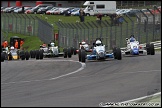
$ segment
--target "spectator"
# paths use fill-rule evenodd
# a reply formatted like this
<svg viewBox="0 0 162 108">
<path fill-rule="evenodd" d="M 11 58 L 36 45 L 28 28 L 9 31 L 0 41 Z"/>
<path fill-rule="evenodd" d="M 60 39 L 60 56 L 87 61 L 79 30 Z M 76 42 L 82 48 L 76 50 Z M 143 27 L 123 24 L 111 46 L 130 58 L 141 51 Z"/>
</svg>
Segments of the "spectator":
<svg viewBox="0 0 162 108">
<path fill-rule="evenodd" d="M 98 12 L 97 19 L 99 23 L 100 24 L 101 24 L 102 16 L 102 15 L 103 14 L 99 13 Z"/>
<path fill-rule="evenodd" d="M 118 23 L 121 24 L 122 24 L 124 20 L 122 16 L 119 16 L 118 19 Z"/>
<path fill-rule="evenodd" d="M 5 48 L 9 45 L 8 44 L 7 40 L 3 40 L 5 41 L 2 43 L 3 48 Z"/>
<path fill-rule="evenodd" d="M 24 13 L 25 12 L 24 7 L 23 5 L 22 7 L 22 13 Z"/>
<path fill-rule="evenodd" d="M 156 32 L 157 33 L 159 33 L 160 28 L 160 24 L 158 20 L 155 26 Z"/>
<path fill-rule="evenodd" d="M 101 22 L 102 18 L 102 14 L 100 13 L 98 13 L 97 17 Z"/>
<path fill-rule="evenodd" d="M 16 39 L 15 43 L 14 48 L 18 49 L 18 41 Z"/>
<path fill-rule="evenodd" d="M 82 8 L 81 10 L 80 8 L 79 13 L 80 22 L 84 22 L 84 19 L 85 13 Z"/>
<path fill-rule="evenodd" d="M 20 44 L 20 46 L 21 48 L 24 43 L 24 39 L 21 39 Z"/>
</svg>

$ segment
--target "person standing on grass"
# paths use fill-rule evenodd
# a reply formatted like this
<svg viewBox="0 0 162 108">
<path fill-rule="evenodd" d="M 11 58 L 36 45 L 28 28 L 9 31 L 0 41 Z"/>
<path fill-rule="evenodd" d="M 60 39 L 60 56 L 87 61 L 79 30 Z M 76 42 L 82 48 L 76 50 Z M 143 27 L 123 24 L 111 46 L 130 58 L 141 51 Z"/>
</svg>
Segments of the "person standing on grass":
<svg viewBox="0 0 162 108">
<path fill-rule="evenodd" d="M 18 40 L 16 40 L 14 47 L 14 48 L 18 49 Z"/>
<path fill-rule="evenodd" d="M 81 9 L 80 8 L 79 13 L 80 22 L 84 22 L 84 17 L 85 13 L 83 9 Z"/>
</svg>

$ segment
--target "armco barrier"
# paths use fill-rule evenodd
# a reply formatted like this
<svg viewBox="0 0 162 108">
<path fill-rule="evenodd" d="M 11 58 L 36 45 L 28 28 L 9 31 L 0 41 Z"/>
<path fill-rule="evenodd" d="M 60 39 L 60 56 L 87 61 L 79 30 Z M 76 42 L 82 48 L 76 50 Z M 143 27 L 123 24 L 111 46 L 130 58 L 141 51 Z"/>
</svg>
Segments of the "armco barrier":
<svg viewBox="0 0 162 108">
<path fill-rule="evenodd" d="M 149 42 L 154 44 L 154 48 L 157 49 L 161 49 L 161 41 L 157 41 L 153 42 Z M 144 44 L 140 44 L 141 46 L 145 46 L 146 44 L 145 42 Z M 122 48 L 120 49 L 122 50 L 126 48 L 126 47 Z"/>
</svg>

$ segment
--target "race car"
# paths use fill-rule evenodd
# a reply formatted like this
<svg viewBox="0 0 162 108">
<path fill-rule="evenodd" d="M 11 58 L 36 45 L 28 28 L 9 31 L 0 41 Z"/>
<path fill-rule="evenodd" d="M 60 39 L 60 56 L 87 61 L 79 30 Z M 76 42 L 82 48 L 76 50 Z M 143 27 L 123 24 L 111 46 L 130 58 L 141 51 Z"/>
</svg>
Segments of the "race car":
<svg viewBox="0 0 162 108">
<path fill-rule="evenodd" d="M 50 42 L 52 43 L 48 44 L 48 47 L 41 45 L 40 46 L 40 50 L 43 50 L 43 56 L 46 57 L 57 57 L 63 55 L 63 53 L 59 53 L 58 47 L 57 45 L 56 47 L 54 42 Z"/>
<path fill-rule="evenodd" d="M 127 43 L 127 47 L 126 48 L 122 48 L 121 51 L 122 51 L 122 55 L 126 56 L 127 55 L 151 55 L 149 54 L 154 55 L 155 54 L 154 45 L 154 44 L 147 43 L 146 45 L 140 45 L 138 41 L 134 40 L 135 41 L 131 41 L 131 40 L 127 38 L 125 39 Z"/>
<path fill-rule="evenodd" d="M 80 49 L 82 49 L 86 51 L 87 52 L 92 52 L 92 50 L 90 46 L 88 45 L 90 44 L 88 44 L 84 41 L 80 42 L 79 41 L 79 49 L 75 48 L 76 47 L 71 47 L 72 53 L 72 54 L 76 55 L 79 51 L 79 50 Z"/>
<path fill-rule="evenodd" d="M 40 51 L 43 51 L 43 56 L 46 57 L 58 57 L 63 56 L 64 58 L 68 58 L 66 57 L 71 58 L 72 56 L 71 49 L 69 48 L 65 48 L 64 47 L 63 52 L 60 52 L 58 47 L 57 45 L 56 47 L 54 42 L 50 42 L 52 43 L 48 44 L 48 47 L 41 45 L 40 46 Z"/>
<path fill-rule="evenodd" d="M 8 51 L 7 49 L 3 49 L 3 51 L 1 53 L 1 62 L 4 62 L 4 60 L 19 60 L 19 59 L 23 60 L 27 59 L 25 60 L 29 60 L 30 56 L 29 52 L 27 51 L 19 50 L 15 48 L 12 46 L 11 47 Z"/>
<path fill-rule="evenodd" d="M 82 49 L 79 49 L 78 57 L 80 62 L 86 62 L 86 58 L 88 60 L 104 60 L 109 58 L 113 58 L 119 60 L 123 59 L 122 58 L 121 52 L 120 48 L 114 48 L 112 52 L 111 53 L 107 53 L 105 49 L 105 44 L 104 46 L 101 40 L 102 39 L 97 38 L 94 44 L 94 46 L 92 50 L 92 53 L 90 54 L 86 54 L 86 51 Z"/>
</svg>

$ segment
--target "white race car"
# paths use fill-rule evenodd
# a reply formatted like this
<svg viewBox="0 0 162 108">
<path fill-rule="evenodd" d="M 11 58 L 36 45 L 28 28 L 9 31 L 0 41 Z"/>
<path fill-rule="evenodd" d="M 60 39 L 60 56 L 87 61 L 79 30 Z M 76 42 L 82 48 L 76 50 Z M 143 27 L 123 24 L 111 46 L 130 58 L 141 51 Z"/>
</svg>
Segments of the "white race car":
<svg viewBox="0 0 162 108">
<path fill-rule="evenodd" d="M 75 48 L 74 51 L 74 55 L 80 51 L 78 50 L 81 49 L 82 49 L 86 51 L 87 52 L 92 52 L 92 50 L 89 45 L 90 44 L 88 44 L 84 41 L 83 41 L 79 43 L 79 47 L 80 48 L 78 49 Z"/>
<path fill-rule="evenodd" d="M 123 56 L 128 55 L 150 55 L 148 54 L 154 55 L 155 54 L 154 45 L 154 44 L 147 43 L 146 45 L 140 45 L 138 41 L 134 40 L 136 41 L 130 42 L 130 39 L 126 38 L 127 46 L 126 48 L 122 48 L 121 51 L 122 51 L 122 55 L 125 55 Z"/>
<path fill-rule="evenodd" d="M 45 46 L 40 45 L 40 50 L 43 50 L 43 54 L 44 56 L 53 57 L 57 57 L 61 55 L 63 56 L 63 53 L 59 53 L 58 46 L 55 46 L 53 42 L 49 44 L 48 47 L 43 47 Z"/>
<path fill-rule="evenodd" d="M 113 52 L 109 53 L 107 53 L 105 49 L 105 45 L 103 45 L 102 41 L 100 41 L 102 40 L 97 38 L 94 44 L 94 46 L 92 50 L 92 53 L 90 54 L 86 54 L 86 51 L 83 49 L 79 49 L 78 57 L 80 62 L 86 62 L 86 58 L 88 60 L 104 60 L 109 58 L 113 58 L 119 60 L 123 59 L 122 58 L 122 56 L 120 48 L 115 48 L 114 47 Z"/>
</svg>

